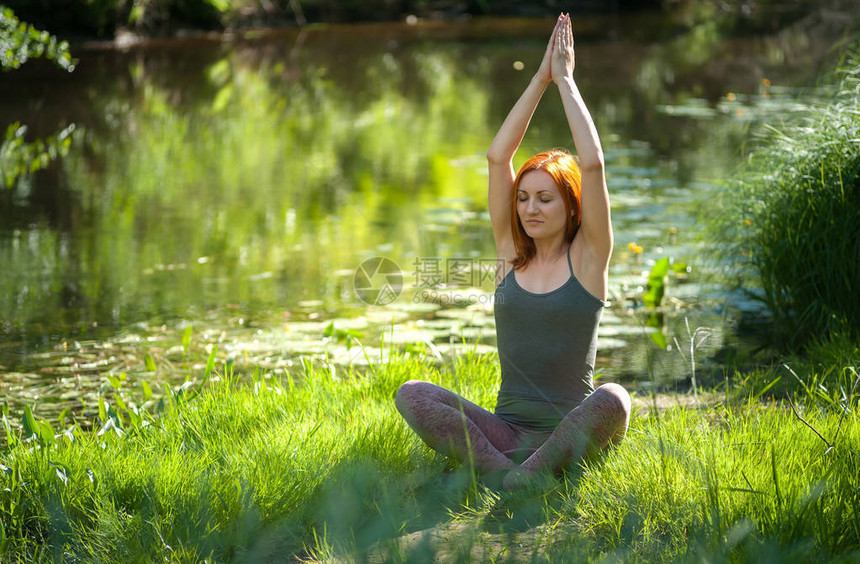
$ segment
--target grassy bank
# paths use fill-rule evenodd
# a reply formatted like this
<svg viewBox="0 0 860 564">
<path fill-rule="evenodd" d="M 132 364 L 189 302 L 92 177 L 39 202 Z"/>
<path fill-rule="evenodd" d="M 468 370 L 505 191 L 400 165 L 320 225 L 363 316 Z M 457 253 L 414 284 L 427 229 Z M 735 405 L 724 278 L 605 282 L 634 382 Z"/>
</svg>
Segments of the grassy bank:
<svg viewBox="0 0 860 564">
<path fill-rule="evenodd" d="M 649 398 L 639 398 L 627 439 L 617 449 L 536 491 L 506 496 L 483 487 L 466 468 L 451 467 L 421 444 L 398 417 L 391 400 L 399 384 L 410 378 L 423 377 L 453 389 L 485 406 L 491 406 L 498 381 L 497 358 L 471 355 L 441 370 L 408 358 L 395 358 L 360 375 L 311 366 L 288 377 L 259 377 L 243 384 L 228 376 L 210 381 L 195 398 L 193 387 L 162 403 L 159 417 L 155 400 L 131 409 L 135 393 L 114 393 L 104 406 L 103 421 L 91 432 L 72 425 L 49 446 L 47 436 L 20 443 L 13 428 L 10 448 L 0 455 L 0 512 L 3 561 L 283 561 L 298 558 L 340 557 L 412 562 L 434 557 L 459 562 L 470 558 L 537 561 L 612 556 L 624 560 L 724 560 L 763 561 L 787 557 L 809 560 L 860 559 L 860 493 L 855 484 L 860 468 L 860 425 L 856 413 L 802 394 L 794 395 L 798 413 L 834 446 L 830 448 L 783 405 L 732 400 L 697 409 L 648 410 Z"/>
<path fill-rule="evenodd" d="M 55 32 L 80 36 L 113 37 L 118 29 L 130 29 L 145 35 L 161 35 L 189 29 L 232 29 L 265 26 L 304 25 L 318 23 L 349 22 L 401 21 L 410 16 L 430 20 L 470 18 L 476 16 L 552 17 L 563 8 L 579 15 L 596 13 L 619 14 L 649 10 L 662 12 L 667 18 L 666 32 L 704 24 L 716 24 L 722 29 L 773 31 L 821 7 L 822 1 L 800 0 L 753 0 L 744 4 L 720 2 L 712 0 L 618 0 L 611 2 L 576 0 L 563 4 L 550 0 L 523 2 L 515 0 L 154 0 L 4 0 L 21 18 Z M 842 10 L 842 0 L 827 0 L 826 7 Z"/>
<path fill-rule="evenodd" d="M 4 0 L 21 18 L 55 31 L 111 36 L 120 27 L 156 34 L 184 29 L 216 29 L 265 25 L 305 25 L 309 23 L 332 22 L 397 21 L 409 15 L 436 18 L 453 18 L 475 15 L 551 16 L 559 10 L 555 3 L 547 0 L 532 2 L 527 5 L 511 0 L 488 2 L 484 0 L 437 0 L 430 2 L 422 0 L 283 0 L 262 2 L 253 0 Z M 659 8 L 662 0 L 622 0 L 613 10 L 626 9 Z M 609 11 L 598 3 L 583 3 L 576 7 L 592 10 Z"/>
<path fill-rule="evenodd" d="M 856 110 L 860 101 L 860 48 L 854 46 L 831 78 L 832 94 L 828 100 L 809 103 L 806 109 L 781 123 L 773 123 L 753 144 L 753 150 L 727 190 L 721 220 L 717 222 L 714 237 L 745 289 L 761 301 L 771 317 L 771 341 L 786 350 L 793 351 L 832 337 L 842 342 L 857 343 L 860 338 L 860 302 L 857 298 L 856 282 L 860 279 L 860 214 L 860 115 Z"/>
</svg>

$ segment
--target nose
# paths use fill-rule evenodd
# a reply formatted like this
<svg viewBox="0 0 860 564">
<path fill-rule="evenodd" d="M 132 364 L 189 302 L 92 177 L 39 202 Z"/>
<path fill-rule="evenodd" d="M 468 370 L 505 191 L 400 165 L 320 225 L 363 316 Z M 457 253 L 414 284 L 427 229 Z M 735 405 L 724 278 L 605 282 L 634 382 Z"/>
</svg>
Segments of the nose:
<svg viewBox="0 0 860 564">
<path fill-rule="evenodd" d="M 532 215 L 536 213 L 537 213 L 537 207 L 535 199 L 531 198 L 529 198 L 527 205 L 527 213 L 531 214 Z"/>
</svg>

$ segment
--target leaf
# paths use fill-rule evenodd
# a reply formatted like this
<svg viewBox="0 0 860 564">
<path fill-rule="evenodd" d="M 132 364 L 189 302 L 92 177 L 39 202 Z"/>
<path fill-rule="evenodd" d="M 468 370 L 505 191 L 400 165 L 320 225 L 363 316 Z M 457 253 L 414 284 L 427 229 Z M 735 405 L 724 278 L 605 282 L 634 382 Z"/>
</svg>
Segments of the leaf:
<svg viewBox="0 0 860 564">
<path fill-rule="evenodd" d="M 662 350 L 666 350 L 668 346 L 667 339 L 665 335 L 662 331 L 650 332 L 650 337 L 657 347 L 658 347 Z"/>
<path fill-rule="evenodd" d="M 107 421 L 105 423 L 97 433 L 97 436 L 101 436 L 111 431 L 113 431 L 118 437 L 122 437 L 127 433 L 122 429 L 121 422 L 115 416 L 111 408 L 110 412 L 112 415 L 108 417 Z"/>
<path fill-rule="evenodd" d="M 59 479 L 63 482 L 64 486 L 68 486 L 69 477 L 68 476 L 68 468 L 62 464 L 49 461 L 50 465 L 54 467 L 57 475 Z"/>
<path fill-rule="evenodd" d="M 665 280 L 670 267 L 670 262 L 668 257 L 664 257 L 656 262 L 649 275 L 645 293 L 643 296 L 643 301 L 646 307 L 653 308 L 660 307 L 665 291 Z"/>
<path fill-rule="evenodd" d="M 124 401 L 120 395 L 116 394 L 114 398 L 117 407 L 118 413 L 128 412 L 128 409 Z"/>
<path fill-rule="evenodd" d="M 147 372 L 157 372 L 157 367 L 155 362 L 153 358 L 150 354 L 146 354 L 144 358 L 145 366 Z"/>
<path fill-rule="evenodd" d="M 99 397 L 98 408 L 98 412 L 100 421 L 105 422 L 107 419 L 107 414 L 103 398 Z"/>
<path fill-rule="evenodd" d="M 326 327 L 323 333 L 323 337 L 328 338 L 332 337 L 333 336 L 335 331 L 334 326 L 334 322 L 330 322 Z"/>
<path fill-rule="evenodd" d="M 109 431 L 114 427 L 114 423 L 112 419 L 108 419 L 104 424 L 99 430 L 97 433 L 97 436 L 101 436 L 108 432 Z"/>
<path fill-rule="evenodd" d="M 333 338 L 338 342 L 346 342 L 348 348 L 352 345 L 351 340 L 357 340 L 363 337 L 363 333 L 355 329 L 348 329 L 346 330 L 335 328 L 333 320 L 325 329 L 323 333 L 323 338 Z"/>
<path fill-rule="evenodd" d="M 219 113 L 224 110 L 232 98 L 233 90 L 233 84 L 228 84 L 218 91 L 212 104 L 212 111 L 215 113 Z"/>
<path fill-rule="evenodd" d="M 37 421 L 38 436 L 40 444 L 44 446 L 48 446 L 55 443 L 55 433 L 53 428 L 44 418 Z"/>
<path fill-rule="evenodd" d="M 122 420 L 121 419 L 118 412 L 114 408 L 108 404 L 108 418 L 114 420 L 115 425 L 119 430 L 123 430 Z"/>
<path fill-rule="evenodd" d="M 25 405 L 22 423 L 25 440 L 30 440 L 38 438 L 38 427 L 30 407 Z"/>
<path fill-rule="evenodd" d="M 670 266 L 670 260 L 667 256 L 658 260 L 652 268 L 651 272 L 649 274 L 649 282 L 663 280 L 668 273 Z"/>
<path fill-rule="evenodd" d="M 143 390 L 145 400 L 147 400 L 153 397 L 153 393 L 150 385 L 147 381 L 143 380 L 142 382 L 141 380 L 141 386 Z"/>
<path fill-rule="evenodd" d="M 128 415 L 132 425 L 137 428 L 141 426 L 142 418 L 137 411 L 131 409 L 127 411 L 127 415 Z"/>
<path fill-rule="evenodd" d="M 204 376 L 204 383 L 209 377 L 213 369 L 218 348 L 216 344 L 212 349 L 206 365 Z"/>
<path fill-rule="evenodd" d="M 189 325 L 185 328 L 182 339 L 182 343 L 183 353 L 187 354 L 189 349 L 192 333 L 192 327 L 193 326 Z"/>
<path fill-rule="evenodd" d="M 650 339 L 662 350 L 666 350 L 668 346 L 667 339 L 663 331 L 664 325 L 663 315 L 654 311 L 648 317 L 644 326 L 655 329 L 657 330 L 650 332 Z"/>
<path fill-rule="evenodd" d="M 4 413 L 2 416 L 2 418 L 6 434 L 7 442 L 7 446 L 12 446 L 17 441 L 17 437 L 13 432 L 8 420 L 7 415 Z"/>
<path fill-rule="evenodd" d="M 61 436 L 66 442 L 69 445 L 73 444 L 75 441 L 74 429 L 75 431 L 76 426 L 72 426 L 62 431 Z"/>
<path fill-rule="evenodd" d="M 106 377 L 110 385 L 113 389 L 117 390 L 121 388 L 121 384 L 118 378 L 115 377 L 110 375 L 107 375 Z"/>
<path fill-rule="evenodd" d="M 70 412 L 70 408 L 66 406 L 61 412 L 58 417 L 58 424 L 61 428 L 63 426 L 66 419 L 67 419 Z"/>
</svg>

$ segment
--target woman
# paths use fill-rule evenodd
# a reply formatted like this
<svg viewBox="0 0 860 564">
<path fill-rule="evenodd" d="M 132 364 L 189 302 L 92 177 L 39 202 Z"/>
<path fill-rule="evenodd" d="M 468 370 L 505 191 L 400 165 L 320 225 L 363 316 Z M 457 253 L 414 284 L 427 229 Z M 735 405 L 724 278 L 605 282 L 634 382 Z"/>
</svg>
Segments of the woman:
<svg viewBox="0 0 860 564">
<path fill-rule="evenodd" d="M 607 290 L 608 265 L 613 241 L 602 151 L 597 132 L 572 76 L 575 64 L 573 37 L 569 15 L 560 15 L 538 71 L 505 120 L 488 151 L 490 215 L 498 258 L 503 265 L 496 282 L 495 312 L 502 380 L 494 414 L 447 390 L 428 382 L 408 381 L 398 390 L 395 405 L 408 423 L 432 449 L 472 464 L 482 473 L 501 476 L 506 489 L 518 487 L 539 469 L 557 471 L 625 436 L 630 414 L 630 397 L 619 384 L 605 384 L 594 390 L 592 381 L 598 326 Z M 553 81 L 558 88 L 580 163 L 565 151 L 548 151 L 530 158 L 515 176 L 512 161 L 545 88 Z"/>
</svg>

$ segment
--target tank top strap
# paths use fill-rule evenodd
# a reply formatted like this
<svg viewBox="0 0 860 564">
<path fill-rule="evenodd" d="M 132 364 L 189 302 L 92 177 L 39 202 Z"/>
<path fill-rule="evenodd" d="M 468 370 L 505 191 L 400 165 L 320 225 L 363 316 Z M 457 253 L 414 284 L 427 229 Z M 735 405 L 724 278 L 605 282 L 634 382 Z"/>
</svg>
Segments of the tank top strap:
<svg viewBox="0 0 860 564">
<path fill-rule="evenodd" d="M 567 255 L 567 259 L 569 267 L 571 278 L 575 278 L 572 267 L 572 265 L 570 257 L 570 251 L 568 248 Z"/>
</svg>

